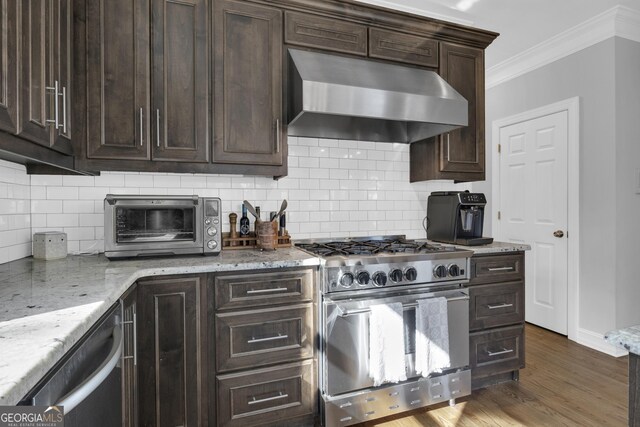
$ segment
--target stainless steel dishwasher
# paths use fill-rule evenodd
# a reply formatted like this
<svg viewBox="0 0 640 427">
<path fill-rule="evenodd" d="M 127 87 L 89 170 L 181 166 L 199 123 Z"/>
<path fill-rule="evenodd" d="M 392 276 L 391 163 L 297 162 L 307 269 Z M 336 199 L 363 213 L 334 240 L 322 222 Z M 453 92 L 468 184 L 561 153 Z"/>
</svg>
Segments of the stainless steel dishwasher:
<svg viewBox="0 0 640 427">
<path fill-rule="evenodd" d="M 120 364 L 123 346 L 121 322 L 122 316 L 122 304 L 118 303 L 111 308 L 51 370 L 20 403 L 21 405 L 64 406 L 64 426 L 69 427 L 79 426 L 106 427 L 122 426 L 122 378 Z"/>
</svg>

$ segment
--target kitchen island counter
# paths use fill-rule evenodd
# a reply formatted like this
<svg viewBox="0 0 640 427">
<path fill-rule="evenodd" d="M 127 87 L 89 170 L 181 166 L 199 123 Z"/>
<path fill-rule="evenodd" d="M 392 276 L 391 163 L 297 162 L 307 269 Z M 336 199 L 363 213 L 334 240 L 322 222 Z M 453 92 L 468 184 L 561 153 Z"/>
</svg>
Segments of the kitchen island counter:
<svg viewBox="0 0 640 427">
<path fill-rule="evenodd" d="M 626 349 L 629 353 L 629 366 L 628 370 L 629 374 L 629 410 L 628 426 L 640 426 L 640 324 L 626 328 L 605 333 L 605 340 L 610 344 Z"/>
<path fill-rule="evenodd" d="M 62 260 L 44 261 L 27 258 L 0 265 L 0 405 L 12 405 L 18 402 L 91 327 L 120 297 L 132 284 L 142 277 L 248 270 L 315 266 L 319 265 L 319 259 L 295 248 L 287 248 L 269 252 L 262 252 L 255 250 L 224 251 L 217 257 L 190 256 L 183 257 L 110 261 L 102 255 L 82 256 L 71 256 Z"/>
</svg>

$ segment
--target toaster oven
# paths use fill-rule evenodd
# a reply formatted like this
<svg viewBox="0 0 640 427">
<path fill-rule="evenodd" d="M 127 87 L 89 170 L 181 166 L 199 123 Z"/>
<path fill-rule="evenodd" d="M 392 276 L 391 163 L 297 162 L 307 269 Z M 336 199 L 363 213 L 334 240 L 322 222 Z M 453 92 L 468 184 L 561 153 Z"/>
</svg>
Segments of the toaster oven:
<svg viewBox="0 0 640 427">
<path fill-rule="evenodd" d="M 221 202 L 219 198 L 207 198 L 195 196 L 165 196 L 119 195 L 108 194 L 104 201 L 105 241 L 105 255 L 109 258 L 119 258 L 192 254 L 215 255 L 219 254 L 222 246 L 221 237 Z"/>
</svg>

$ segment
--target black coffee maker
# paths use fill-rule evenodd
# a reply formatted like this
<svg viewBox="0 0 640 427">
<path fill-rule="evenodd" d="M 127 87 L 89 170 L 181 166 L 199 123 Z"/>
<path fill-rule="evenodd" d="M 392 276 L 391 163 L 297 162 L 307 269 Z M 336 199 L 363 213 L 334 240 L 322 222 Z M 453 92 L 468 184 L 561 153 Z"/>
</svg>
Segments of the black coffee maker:
<svg viewBox="0 0 640 427">
<path fill-rule="evenodd" d="M 470 246 L 483 245 L 493 243 L 493 238 L 482 237 L 483 230 L 484 210 L 486 203 L 485 195 L 481 193 L 453 191 L 449 192 L 434 192 L 428 197 L 427 218 L 427 238 L 435 241 Z"/>
</svg>

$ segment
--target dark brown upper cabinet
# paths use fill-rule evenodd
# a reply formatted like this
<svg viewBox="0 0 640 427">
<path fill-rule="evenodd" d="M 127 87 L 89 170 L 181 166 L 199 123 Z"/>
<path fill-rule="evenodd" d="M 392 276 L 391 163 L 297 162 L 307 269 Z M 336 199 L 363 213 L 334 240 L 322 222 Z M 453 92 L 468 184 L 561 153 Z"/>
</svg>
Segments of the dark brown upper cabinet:
<svg viewBox="0 0 640 427">
<path fill-rule="evenodd" d="M 18 67 L 18 36 L 18 2 L 13 0 L 0 0 L 0 130 L 15 134 L 17 130 L 18 104 L 17 105 L 18 82 L 17 77 Z"/>
<path fill-rule="evenodd" d="M 66 154 L 72 154 L 71 139 L 71 57 L 72 5 L 71 0 L 31 0 L 26 2 L 20 2 L 21 13 L 20 28 L 19 82 L 18 95 L 19 119 L 16 133 L 19 137 Z"/>
<path fill-rule="evenodd" d="M 369 29 L 369 57 L 383 59 L 434 68 L 438 68 L 438 40 L 407 34 L 374 28 Z"/>
<path fill-rule="evenodd" d="M 285 154 L 286 135 L 284 119 L 283 94 L 283 19 L 281 10 L 240 1 L 220 0 L 214 2 L 214 97 L 213 106 L 214 128 L 213 163 L 264 165 L 282 165 Z"/>
<path fill-rule="evenodd" d="M 153 93 L 152 100 L 152 118 L 155 122 L 152 156 L 153 160 L 195 162 L 209 162 L 209 119 L 208 100 L 209 88 L 207 36 L 208 32 L 208 0 L 152 0 Z"/>
<path fill-rule="evenodd" d="M 86 109 L 79 108 L 78 128 L 84 131 L 78 142 L 84 141 L 86 157 L 90 159 L 135 160 L 150 159 L 151 120 L 150 97 L 150 9 L 149 0 L 87 0 L 76 2 L 86 7 L 85 14 L 78 13 L 79 19 L 86 23 L 86 36 L 79 31 L 76 40 L 86 44 L 82 50 L 76 49 L 76 55 L 84 55 L 81 62 L 86 68 L 86 74 L 78 66 L 78 95 L 86 100 Z M 80 94 L 86 86 L 86 93 Z"/>
<path fill-rule="evenodd" d="M 208 0 L 179 1 L 155 0 L 87 0 L 86 5 L 86 92 L 87 114 L 83 128 L 86 134 L 86 155 L 87 159 L 122 160 L 148 160 L 178 162 L 209 162 L 208 57 L 207 45 L 208 23 Z M 98 166 L 102 169 L 122 169 L 154 170 L 151 163 L 133 164 L 119 162 L 103 163 Z"/>
<path fill-rule="evenodd" d="M 485 134 L 484 113 L 485 109 L 484 80 L 484 50 L 442 42 L 440 46 L 440 75 L 468 101 L 468 126 L 460 128 L 434 138 L 412 144 L 410 150 L 410 182 L 437 179 L 451 179 L 457 181 L 480 181 L 485 179 Z"/>
</svg>

